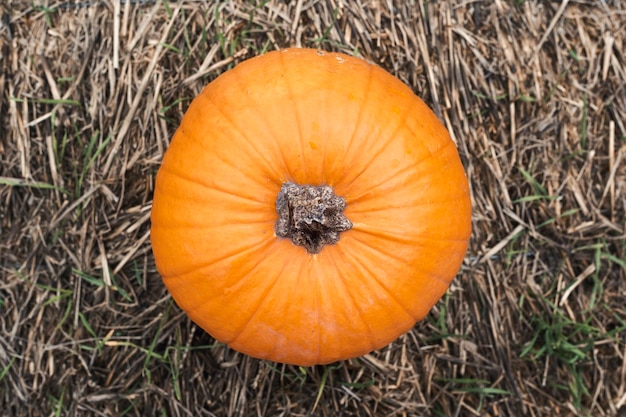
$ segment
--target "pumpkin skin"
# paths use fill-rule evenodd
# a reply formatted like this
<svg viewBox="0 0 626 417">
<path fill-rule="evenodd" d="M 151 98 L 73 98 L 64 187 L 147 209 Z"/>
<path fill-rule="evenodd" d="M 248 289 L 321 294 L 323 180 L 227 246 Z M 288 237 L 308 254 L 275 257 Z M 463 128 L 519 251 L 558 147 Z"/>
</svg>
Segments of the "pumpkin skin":
<svg viewBox="0 0 626 417">
<path fill-rule="evenodd" d="M 471 209 L 467 179 L 454 144 L 438 118 L 406 85 L 379 67 L 348 55 L 305 49 L 285 49 L 249 59 L 226 72 L 205 87 L 188 108 L 157 173 L 152 212 L 151 240 L 157 268 L 173 298 L 192 320 L 218 340 L 249 356 L 306 367 L 356 357 L 387 345 L 423 318 L 449 287 L 464 258 L 471 230 Z M 287 181 L 302 185 L 328 185 L 346 201 L 345 215 L 352 223 L 352 228 L 340 234 L 339 241 L 314 254 L 275 234 L 277 195 Z"/>
</svg>

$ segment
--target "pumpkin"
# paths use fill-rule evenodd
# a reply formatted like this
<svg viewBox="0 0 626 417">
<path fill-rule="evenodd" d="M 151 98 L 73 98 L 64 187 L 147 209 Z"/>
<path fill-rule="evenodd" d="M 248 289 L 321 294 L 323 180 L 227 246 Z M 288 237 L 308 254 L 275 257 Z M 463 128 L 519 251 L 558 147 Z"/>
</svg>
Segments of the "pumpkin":
<svg viewBox="0 0 626 417">
<path fill-rule="evenodd" d="M 343 54 L 296 48 L 267 53 L 239 64 L 210 82 L 190 105 L 165 154 L 157 174 L 151 216 L 151 240 L 156 267 L 173 298 L 189 317 L 216 339 L 249 356 L 285 363 L 306 366 L 353 358 L 388 345 L 424 317 L 446 291 L 462 263 L 470 234 L 471 209 L 467 179 L 454 143 L 436 116 L 406 85 L 376 65 Z"/>
</svg>

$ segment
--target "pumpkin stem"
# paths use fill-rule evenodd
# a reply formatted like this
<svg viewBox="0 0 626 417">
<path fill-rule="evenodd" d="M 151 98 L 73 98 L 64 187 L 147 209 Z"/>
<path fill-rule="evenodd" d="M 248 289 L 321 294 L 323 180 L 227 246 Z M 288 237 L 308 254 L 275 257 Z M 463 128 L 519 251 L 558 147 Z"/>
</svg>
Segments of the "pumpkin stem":
<svg viewBox="0 0 626 417">
<path fill-rule="evenodd" d="M 334 194 L 332 186 L 320 186 L 300 185 L 286 181 L 282 186 L 276 201 L 276 207 L 279 217 L 275 226 L 276 235 L 285 238 L 290 238 L 294 244 L 305 247 L 309 253 L 318 254 L 325 245 L 338 243 L 339 233 L 351 229 L 353 224 L 344 216 L 343 211 L 346 206 L 345 199 Z"/>
</svg>

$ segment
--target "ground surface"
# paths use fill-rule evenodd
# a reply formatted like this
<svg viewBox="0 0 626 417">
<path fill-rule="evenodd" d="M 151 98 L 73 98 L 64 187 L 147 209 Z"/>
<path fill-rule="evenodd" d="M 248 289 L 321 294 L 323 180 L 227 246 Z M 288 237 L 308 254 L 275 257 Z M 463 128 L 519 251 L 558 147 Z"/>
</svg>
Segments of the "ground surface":
<svg viewBox="0 0 626 417">
<path fill-rule="evenodd" d="M 104 1 L 4 0 L 0 8 L 0 411 L 5 416 L 339 416 L 624 416 L 626 401 L 626 73 L 626 1 L 531 1 L 517 0 L 427 1 L 357 0 L 129 2 Z M 425 320 L 388 347 L 358 359 L 306 369 L 254 360 L 229 350 L 192 324 L 168 296 L 154 267 L 149 238 L 149 217 L 155 170 L 190 99 L 208 82 L 242 59 L 285 46 L 307 46 L 355 54 L 380 65 L 410 85 L 436 111 L 457 144 L 471 182 L 473 205 L 473 234 L 466 261 L 448 293 Z"/>
</svg>

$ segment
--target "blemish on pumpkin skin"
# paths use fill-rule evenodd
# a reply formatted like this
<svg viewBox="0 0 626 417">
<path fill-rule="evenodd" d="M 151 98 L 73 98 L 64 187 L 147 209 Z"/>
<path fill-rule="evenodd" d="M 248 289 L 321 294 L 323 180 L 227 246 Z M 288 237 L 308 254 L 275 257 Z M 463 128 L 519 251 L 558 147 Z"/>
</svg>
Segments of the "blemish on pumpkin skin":
<svg viewBox="0 0 626 417">
<path fill-rule="evenodd" d="M 317 150 L 317 146 L 315 142 L 311 141 L 309 141 L 309 145 L 312 150 Z"/>
</svg>

